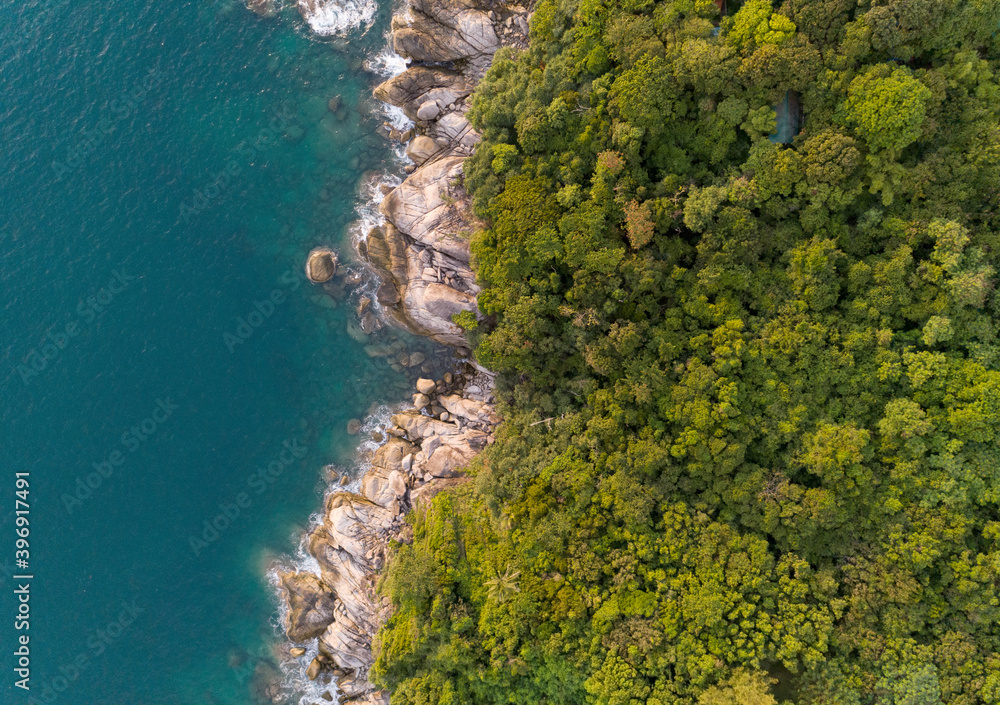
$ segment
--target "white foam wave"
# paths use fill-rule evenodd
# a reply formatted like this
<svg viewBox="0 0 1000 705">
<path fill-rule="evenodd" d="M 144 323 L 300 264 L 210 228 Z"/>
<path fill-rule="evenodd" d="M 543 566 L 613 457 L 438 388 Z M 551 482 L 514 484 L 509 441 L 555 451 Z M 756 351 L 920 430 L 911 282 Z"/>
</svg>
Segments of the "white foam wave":
<svg viewBox="0 0 1000 705">
<path fill-rule="evenodd" d="M 340 697 L 339 690 L 334 682 L 324 685 L 319 680 L 310 681 L 306 674 L 308 665 L 318 654 L 318 648 L 312 644 L 307 647 L 307 651 L 301 658 L 287 660 L 280 665 L 285 678 L 284 686 L 299 696 L 297 705 L 315 705 L 315 703 L 328 702 L 321 697 L 328 692 L 334 697 L 333 703 L 340 703 Z"/>
<path fill-rule="evenodd" d="M 398 175 L 380 172 L 366 179 L 361 186 L 357 205 L 355 209 L 357 217 L 354 235 L 357 242 L 364 241 L 370 229 L 384 225 L 385 219 L 379 210 L 379 206 L 384 199 L 383 186 L 394 188 L 402 182 Z"/>
<path fill-rule="evenodd" d="M 387 103 L 382 103 L 382 109 L 388 123 L 394 128 L 403 132 L 414 126 L 414 122 L 409 119 L 401 108 Z M 405 155 L 405 148 L 402 153 Z"/>
<path fill-rule="evenodd" d="M 310 681 L 307 675 L 308 666 L 318 653 L 318 642 L 311 640 L 306 646 L 306 654 L 297 658 L 288 655 L 280 661 L 279 666 L 283 674 L 282 691 L 285 696 L 298 696 L 297 705 L 312 705 L 317 702 L 326 702 L 320 698 L 327 691 L 334 697 L 334 703 L 339 703 L 339 693 L 335 683 L 323 684 L 318 681 Z M 321 570 L 319 563 L 307 550 L 309 533 L 323 522 L 323 513 L 315 513 L 310 518 L 310 529 L 301 535 L 294 558 L 286 556 L 272 564 L 267 574 L 268 580 L 276 594 L 280 594 L 280 574 L 286 572 L 300 572 L 311 573 L 319 577 Z M 288 611 L 288 606 L 284 600 L 279 600 L 278 614 L 272 625 L 283 639 L 284 626 Z"/>
<path fill-rule="evenodd" d="M 388 432 L 391 425 L 391 416 L 400 410 L 396 407 L 383 404 L 377 407 L 373 413 L 364 420 L 360 434 L 366 438 L 358 446 L 359 463 L 368 458 L 382 445 L 389 436 Z M 376 432 L 383 437 L 382 441 L 374 440 L 373 436 Z"/>
<path fill-rule="evenodd" d="M 391 43 L 387 38 L 387 46 L 376 55 L 365 62 L 365 68 L 370 72 L 387 79 L 400 74 L 407 69 L 407 60 L 392 50 Z"/>
<path fill-rule="evenodd" d="M 387 46 L 380 52 L 365 62 L 365 69 L 370 72 L 379 76 L 384 79 L 389 79 L 402 73 L 406 70 L 408 65 L 406 59 L 394 52 L 391 46 L 391 41 L 387 35 Z M 387 122 L 402 133 L 415 125 L 399 107 L 382 102 L 381 107 Z M 401 160 L 405 160 L 405 148 L 396 151 Z"/>
<path fill-rule="evenodd" d="M 298 6 L 300 11 L 312 30 L 317 34 L 323 36 L 342 34 L 347 31 L 363 25 L 367 28 L 372 23 L 377 7 L 377 0 L 299 0 Z"/>
</svg>

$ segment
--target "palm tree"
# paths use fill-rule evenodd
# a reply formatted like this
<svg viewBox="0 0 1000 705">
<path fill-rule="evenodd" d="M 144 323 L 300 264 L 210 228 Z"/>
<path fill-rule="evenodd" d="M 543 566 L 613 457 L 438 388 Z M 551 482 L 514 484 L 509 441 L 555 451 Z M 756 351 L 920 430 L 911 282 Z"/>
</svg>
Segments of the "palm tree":
<svg viewBox="0 0 1000 705">
<path fill-rule="evenodd" d="M 519 592 L 517 581 L 520 575 L 520 571 L 513 571 L 509 565 L 501 576 L 498 570 L 495 578 L 485 581 L 490 597 L 500 603 L 503 603 L 511 593 Z"/>
</svg>

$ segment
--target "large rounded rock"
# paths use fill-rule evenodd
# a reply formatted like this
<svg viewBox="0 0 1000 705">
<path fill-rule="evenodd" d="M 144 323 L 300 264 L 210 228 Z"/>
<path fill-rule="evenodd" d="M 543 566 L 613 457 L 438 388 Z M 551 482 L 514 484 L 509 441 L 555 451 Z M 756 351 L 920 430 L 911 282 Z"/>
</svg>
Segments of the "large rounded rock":
<svg viewBox="0 0 1000 705">
<path fill-rule="evenodd" d="M 316 248 L 309 254 L 306 264 L 306 274 L 309 280 L 314 283 L 322 283 L 330 280 L 336 274 L 337 266 L 337 255 L 333 250 L 326 248 Z"/>
<path fill-rule="evenodd" d="M 439 106 L 436 101 L 428 100 L 421 105 L 418 109 L 417 114 L 418 119 L 427 121 L 436 119 L 441 111 Z"/>
<path fill-rule="evenodd" d="M 287 573 L 281 576 L 282 586 L 286 592 L 286 599 L 289 607 L 285 626 L 288 637 L 291 641 L 301 643 L 321 635 L 334 619 L 335 602 L 334 597 L 318 577 L 310 573 Z"/>
<path fill-rule="evenodd" d="M 418 135 L 408 145 L 406 151 L 407 155 L 412 161 L 418 165 L 425 163 L 426 161 L 442 151 L 441 146 L 431 138 L 424 135 Z"/>
<path fill-rule="evenodd" d="M 314 658 L 310 664 L 307 670 L 307 678 L 311 681 L 315 680 L 319 675 L 319 674 L 322 669 L 322 664 L 318 658 Z"/>
<path fill-rule="evenodd" d="M 436 384 L 433 379 L 421 378 L 416 381 L 416 388 L 419 393 L 426 395 L 430 395 L 436 389 Z"/>
</svg>

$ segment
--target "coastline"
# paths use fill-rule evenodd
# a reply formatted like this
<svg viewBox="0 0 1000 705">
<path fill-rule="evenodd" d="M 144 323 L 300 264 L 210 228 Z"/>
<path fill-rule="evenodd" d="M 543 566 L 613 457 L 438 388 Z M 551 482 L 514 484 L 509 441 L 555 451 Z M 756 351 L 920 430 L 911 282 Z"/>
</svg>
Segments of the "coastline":
<svg viewBox="0 0 1000 705">
<path fill-rule="evenodd" d="M 448 0 L 410 0 L 392 16 L 391 50 L 410 62 L 406 69 L 373 89 L 375 98 L 401 110 L 415 125 L 405 132 L 389 121 L 378 130 L 384 137 L 404 143 L 410 161 L 401 184 L 383 187 L 379 211 L 385 220 L 357 239 L 358 255 L 377 275 L 380 282 L 374 301 L 363 300 L 358 312 L 364 329 L 374 313 L 401 328 L 447 346 L 467 361 L 438 379 L 419 378 L 412 403 L 390 417 L 385 442 L 374 450 L 368 471 L 346 486 L 332 485 L 324 501 L 323 517 L 304 540 L 305 561 L 277 577 L 289 655 L 301 663 L 307 680 L 322 687 L 321 700 L 372 704 L 389 702 L 389 693 L 377 690 L 366 678 L 374 659 L 372 641 L 389 616 L 389 602 L 377 596 L 376 583 L 390 555 L 390 542 L 412 542 L 412 528 L 403 518 L 439 492 L 468 480 L 461 471 L 492 439 L 498 419 L 493 408 L 493 375 L 470 361 L 469 342 L 452 317 L 463 312 L 477 315 L 475 275 L 470 267 L 469 238 L 475 226 L 469 196 L 461 186 L 462 164 L 480 140 L 465 118 L 472 92 L 501 46 L 525 47 L 529 15 L 524 7 L 485 8 Z"/>
</svg>

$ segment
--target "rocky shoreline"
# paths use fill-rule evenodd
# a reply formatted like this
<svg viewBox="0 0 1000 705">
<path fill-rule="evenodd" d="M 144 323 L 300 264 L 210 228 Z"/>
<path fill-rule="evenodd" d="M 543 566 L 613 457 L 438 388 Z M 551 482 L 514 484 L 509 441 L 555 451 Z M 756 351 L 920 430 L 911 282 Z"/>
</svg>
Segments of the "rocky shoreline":
<svg viewBox="0 0 1000 705">
<path fill-rule="evenodd" d="M 462 165 L 480 139 L 465 117 L 472 89 L 488 68 L 494 52 L 502 45 L 527 46 L 528 15 L 524 7 L 479 4 L 460 0 L 407 0 L 408 4 L 392 18 L 393 50 L 411 62 L 407 70 L 376 87 L 375 97 L 402 109 L 416 127 L 403 136 L 385 127 L 386 136 L 407 141 L 407 153 L 414 163 L 404 181 L 386 195 L 380 206 L 386 225 L 373 229 L 359 245 L 360 254 L 381 277 L 377 298 L 382 312 L 399 326 L 469 354 L 467 338 L 452 317 L 466 310 L 476 315 L 479 289 L 470 266 L 469 238 L 475 226 L 469 198 L 462 186 Z M 419 511 L 434 494 L 465 481 L 461 470 L 491 441 L 495 423 L 492 374 L 468 363 L 463 370 L 417 381 L 413 408 L 393 415 L 388 440 L 376 450 L 358 492 L 336 491 L 326 497 L 322 523 L 309 534 L 308 549 L 319 565 L 320 573 L 290 572 L 279 576 L 286 607 L 285 627 L 292 657 L 303 658 L 314 652 L 306 673 L 310 680 L 336 684 L 340 702 L 387 705 L 390 694 L 377 690 L 366 678 L 374 659 L 372 640 L 390 614 L 389 600 L 377 596 L 379 572 L 390 558 L 390 543 L 412 541 L 412 528 L 403 519 L 411 509 Z M 320 698 L 333 700 L 329 690 Z"/>
<path fill-rule="evenodd" d="M 472 91 L 489 66 L 494 52 L 502 46 L 526 47 L 529 14 L 523 6 L 478 3 L 474 0 L 409 0 L 405 8 L 392 19 L 393 50 L 411 62 L 407 70 L 374 88 L 375 97 L 402 109 L 415 124 L 413 132 L 397 136 L 407 143 L 407 154 L 414 163 L 403 183 L 386 195 L 379 208 L 386 221 L 384 226 L 370 231 L 359 247 L 362 255 L 380 275 L 383 282 L 377 300 L 392 319 L 405 328 L 468 353 L 468 344 L 463 331 L 451 318 L 465 311 L 477 314 L 476 295 L 480 292 L 469 263 L 469 240 L 476 226 L 469 198 L 462 185 L 464 159 L 471 155 L 480 138 L 466 119 Z"/>
<path fill-rule="evenodd" d="M 388 693 L 376 691 L 365 676 L 374 660 L 371 641 L 389 615 L 389 604 L 375 591 L 380 571 L 390 557 L 390 541 L 410 543 L 413 528 L 403 520 L 408 511 L 420 509 L 436 493 L 466 481 L 460 472 L 492 439 L 491 430 L 498 420 L 492 412 L 491 376 L 470 367 L 461 375 L 446 373 L 440 381 L 422 378 L 418 382 L 417 405 L 423 407 L 403 411 L 392 416 L 389 440 L 377 449 L 357 492 L 335 491 L 326 497 L 322 523 L 308 535 L 308 550 L 320 567 L 319 575 L 309 572 L 288 572 L 279 576 L 286 605 L 285 634 L 293 644 L 289 654 L 301 658 L 316 650 L 306 672 L 309 679 L 327 683 L 336 682 L 341 702 L 388 703 Z"/>
</svg>

